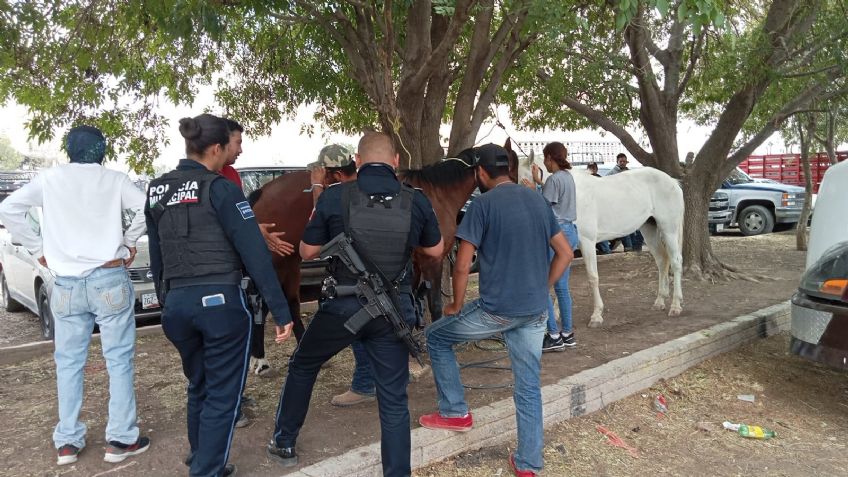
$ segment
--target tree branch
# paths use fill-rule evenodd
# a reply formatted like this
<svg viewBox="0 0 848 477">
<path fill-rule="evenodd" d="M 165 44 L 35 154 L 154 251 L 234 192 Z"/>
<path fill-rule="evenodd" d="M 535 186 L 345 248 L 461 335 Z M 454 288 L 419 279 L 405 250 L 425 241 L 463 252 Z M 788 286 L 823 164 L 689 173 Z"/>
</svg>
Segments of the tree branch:
<svg viewBox="0 0 848 477">
<path fill-rule="evenodd" d="M 795 78 L 811 76 L 836 70 L 841 68 L 841 66 L 837 64 L 819 68 L 815 70 L 795 73 L 781 73 L 780 76 L 784 78 Z"/>
<path fill-rule="evenodd" d="M 454 14 L 443 37 L 423 63 L 407 80 L 409 89 L 413 91 L 420 90 L 423 86 L 433 70 L 443 63 L 449 52 L 454 49 L 456 42 L 462 31 L 462 27 L 465 25 L 469 18 L 469 12 L 477 0 L 457 0 L 455 7 Z"/>
<path fill-rule="evenodd" d="M 699 59 L 700 59 L 706 39 L 706 35 L 705 30 L 702 29 L 701 33 L 695 43 L 693 43 L 690 53 L 689 63 L 685 72 L 683 78 L 677 88 L 677 100 L 679 101 L 686 89 L 694 73 L 695 68 Z"/>
<path fill-rule="evenodd" d="M 817 83 L 803 91 L 790 101 L 785 104 L 783 108 L 773 115 L 761 129 L 743 145 L 729 155 L 722 167 L 724 174 L 728 173 L 746 158 L 769 137 L 778 130 L 784 121 L 796 114 L 803 111 L 810 102 L 818 97 L 824 90 L 826 86 L 824 83 Z M 844 94 L 846 90 L 838 90 L 826 95 L 828 97 Z M 821 96 L 824 100 L 825 96 Z"/>
<path fill-rule="evenodd" d="M 656 166 L 656 161 L 654 155 L 644 150 L 632 136 L 632 135 L 621 126 L 602 112 L 592 108 L 577 100 L 572 98 L 564 98 L 562 101 L 565 106 L 582 115 L 593 123 L 617 137 L 631 154 L 642 164 L 648 166 Z M 537 78 L 546 83 L 551 79 L 548 75 L 541 71 L 537 73 Z"/>
</svg>

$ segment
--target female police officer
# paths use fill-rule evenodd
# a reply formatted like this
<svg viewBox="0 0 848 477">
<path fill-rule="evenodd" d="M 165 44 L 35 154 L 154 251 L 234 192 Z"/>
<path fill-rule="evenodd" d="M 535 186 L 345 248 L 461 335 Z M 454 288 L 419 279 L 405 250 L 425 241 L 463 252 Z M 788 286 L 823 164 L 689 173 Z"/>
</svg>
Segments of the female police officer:
<svg viewBox="0 0 848 477">
<path fill-rule="evenodd" d="M 151 182 L 145 211 L 149 237 L 151 269 L 163 309 L 162 320 L 163 330 L 180 354 L 185 375 L 188 379 L 187 424 L 191 453 L 187 461 L 192 476 L 227 476 L 235 474 L 235 466 L 226 464 L 249 357 L 251 322 L 241 286 L 243 268 L 254 279 L 277 324 L 277 341 L 285 340 L 291 332 L 291 318 L 287 303 L 271 266 L 271 256 L 241 189 L 217 173 L 228 159 L 227 146 L 230 136 L 225 120 L 212 115 L 204 114 L 180 120 L 180 133 L 185 138 L 187 159 L 181 160 L 176 169 Z"/>
</svg>

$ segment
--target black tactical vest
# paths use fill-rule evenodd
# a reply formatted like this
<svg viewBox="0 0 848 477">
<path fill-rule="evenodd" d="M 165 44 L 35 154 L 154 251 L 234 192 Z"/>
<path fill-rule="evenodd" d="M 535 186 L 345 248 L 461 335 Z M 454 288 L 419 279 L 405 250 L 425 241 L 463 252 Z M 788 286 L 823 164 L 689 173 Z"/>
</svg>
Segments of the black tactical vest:
<svg viewBox="0 0 848 477">
<path fill-rule="evenodd" d="M 148 191 L 148 199 L 152 217 L 157 224 L 162 256 L 164 279 L 199 277 L 242 270 L 242 264 L 239 256 L 228 239 L 218 220 L 210 198 L 210 187 L 213 181 L 222 176 L 205 169 L 174 170 L 151 182 Z"/>
<path fill-rule="evenodd" d="M 342 198 L 343 218 L 346 232 L 352 239 L 358 253 L 362 255 L 382 272 L 385 277 L 397 284 L 408 283 L 411 249 L 408 240 L 411 225 L 414 189 L 404 183 L 397 195 L 369 195 L 361 191 L 355 181 L 343 185 Z M 355 281 L 355 277 L 345 270 L 340 269 L 332 274 L 341 282 Z"/>
</svg>

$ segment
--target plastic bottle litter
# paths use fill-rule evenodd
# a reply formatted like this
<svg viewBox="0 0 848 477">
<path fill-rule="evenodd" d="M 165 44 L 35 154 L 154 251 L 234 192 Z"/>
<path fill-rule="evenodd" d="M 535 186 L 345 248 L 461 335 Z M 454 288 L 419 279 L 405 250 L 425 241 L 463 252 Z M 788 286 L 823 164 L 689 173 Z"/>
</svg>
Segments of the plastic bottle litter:
<svg viewBox="0 0 848 477">
<path fill-rule="evenodd" d="M 737 424 L 726 421 L 722 424 L 725 429 L 733 431 L 744 437 L 764 440 L 776 437 L 776 432 L 756 426 L 751 426 L 744 424 Z"/>
<path fill-rule="evenodd" d="M 738 400 L 753 403 L 755 402 L 755 396 L 751 394 L 746 394 L 742 395 L 738 395 L 737 398 Z"/>
<path fill-rule="evenodd" d="M 668 412 L 668 408 L 666 399 L 662 394 L 658 394 L 653 403 L 653 407 L 658 413 L 665 414 Z"/>
</svg>

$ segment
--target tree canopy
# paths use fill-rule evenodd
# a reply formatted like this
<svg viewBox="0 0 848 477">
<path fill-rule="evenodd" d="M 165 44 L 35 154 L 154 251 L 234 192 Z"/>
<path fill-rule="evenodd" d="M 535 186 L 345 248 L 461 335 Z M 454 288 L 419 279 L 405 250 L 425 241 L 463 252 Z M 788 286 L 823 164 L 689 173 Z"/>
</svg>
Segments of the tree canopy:
<svg viewBox="0 0 848 477">
<path fill-rule="evenodd" d="M 9 138 L 4 136 L 0 136 L 0 170 L 13 170 L 18 168 L 23 160 L 23 156 L 12 146 Z"/>
<path fill-rule="evenodd" d="M 129 0 L 122 2 L 99 0 L 3 0 L 0 9 L 0 101 L 12 98 L 31 109 L 33 117 L 28 125 L 33 138 L 47 140 L 57 128 L 83 122 L 96 124 L 115 140 L 111 153 L 126 155 L 132 168 L 149 170 L 167 125 L 155 106 L 166 100 L 178 104 L 191 104 L 200 85 L 214 85 L 221 107 L 216 112 L 233 116 L 256 134 L 267 133 L 275 122 L 292 115 L 300 104 L 314 104 L 318 107 L 316 118 L 335 130 L 351 132 L 378 128 L 394 134 L 402 149 L 404 162 L 414 166 L 437 161 L 444 153 L 438 128 L 446 122 L 453 124 L 450 138 L 444 138 L 451 153 L 472 145 L 478 131 L 503 83 L 527 48 L 554 25 L 560 30 L 569 24 L 571 3 L 540 0 L 433 0 L 381 1 L 239 0 L 217 1 L 189 0 Z"/>
</svg>

